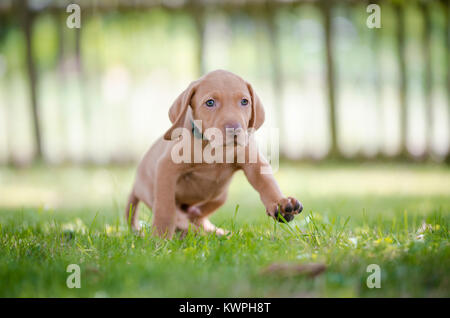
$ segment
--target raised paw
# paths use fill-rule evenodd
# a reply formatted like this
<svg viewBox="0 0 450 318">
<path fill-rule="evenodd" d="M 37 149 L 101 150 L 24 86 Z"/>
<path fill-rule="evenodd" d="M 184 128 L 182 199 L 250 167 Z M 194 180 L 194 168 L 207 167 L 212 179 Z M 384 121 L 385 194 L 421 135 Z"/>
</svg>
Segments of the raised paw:
<svg viewBox="0 0 450 318">
<path fill-rule="evenodd" d="M 283 221 L 289 222 L 293 220 L 295 215 L 301 213 L 303 209 L 302 204 L 296 199 L 291 197 L 287 197 L 280 200 L 276 205 L 277 206 L 272 207 L 271 211 L 267 211 L 267 214 L 273 217 L 280 222 L 285 222 Z"/>
</svg>

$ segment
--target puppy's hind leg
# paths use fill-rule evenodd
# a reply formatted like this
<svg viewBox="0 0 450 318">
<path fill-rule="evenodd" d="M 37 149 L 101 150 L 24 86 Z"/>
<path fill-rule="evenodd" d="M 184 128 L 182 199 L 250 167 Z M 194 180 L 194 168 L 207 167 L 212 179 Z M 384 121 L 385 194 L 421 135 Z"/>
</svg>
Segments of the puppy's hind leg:
<svg viewBox="0 0 450 318">
<path fill-rule="evenodd" d="M 221 228 L 217 227 L 209 221 L 208 216 L 217 210 L 221 206 L 226 202 L 227 193 L 225 192 L 218 197 L 212 200 L 202 204 L 198 206 L 192 206 L 188 207 L 186 211 L 191 222 L 197 226 L 203 229 L 205 232 L 214 233 L 218 235 L 224 235 L 229 232 Z"/>
<path fill-rule="evenodd" d="M 137 208 L 139 203 L 139 200 L 134 193 L 134 189 L 130 194 L 128 200 L 128 202 L 125 209 L 125 213 L 127 224 L 134 230 L 138 231 L 140 227 L 139 228 L 138 219 L 138 212 Z"/>
<path fill-rule="evenodd" d="M 197 233 L 201 233 L 203 231 L 207 233 L 215 233 L 218 235 L 223 235 L 227 233 L 227 231 L 217 227 L 209 221 L 207 217 L 198 218 L 201 214 L 200 209 L 196 206 L 191 206 L 185 209 L 177 209 L 176 226 L 176 231 L 181 233 L 182 238 L 187 234 L 190 227 L 193 232 Z"/>
</svg>

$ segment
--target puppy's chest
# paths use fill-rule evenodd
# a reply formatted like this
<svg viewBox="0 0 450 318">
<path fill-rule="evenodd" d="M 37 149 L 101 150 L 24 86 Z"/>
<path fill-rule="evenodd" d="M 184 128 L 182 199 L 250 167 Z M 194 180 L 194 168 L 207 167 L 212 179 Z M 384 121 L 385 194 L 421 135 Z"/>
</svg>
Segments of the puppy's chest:
<svg viewBox="0 0 450 318">
<path fill-rule="evenodd" d="M 231 168 L 214 169 L 212 168 L 206 168 L 204 169 L 200 169 L 187 173 L 179 178 L 177 185 L 177 193 L 182 196 L 187 196 L 197 200 L 202 200 L 214 196 L 223 190 L 224 187 L 227 186 L 235 170 Z"/>
</svg>

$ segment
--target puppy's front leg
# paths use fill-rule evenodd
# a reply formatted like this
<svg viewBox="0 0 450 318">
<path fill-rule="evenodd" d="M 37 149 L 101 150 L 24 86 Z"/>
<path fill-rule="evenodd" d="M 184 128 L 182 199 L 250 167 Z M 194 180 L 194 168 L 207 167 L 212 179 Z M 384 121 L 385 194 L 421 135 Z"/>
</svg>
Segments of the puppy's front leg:
<svg viewBox="0 0 450 318">
<path fill-rule="evenodd" d="M 271 171 L 270 165 L 268 163 L 259 153 L 257 163 L 248 163 L 243 165 L 242 168 L 249 182 L 259 193 L 262 201 L 266 209 L 267 214 L 282 222 L 283 219 L 279 218 L 280 213 L 287 222 L 293 220 L 294 216 L 302 211 L 303 207 L 301 203 L 296 199 L 292 197 L 284 197 L 272 173 L 268 174 L 269 173 L 264 174 L 260 171 Z"/>
<path fill-rule="evenodd" d="M 162 158 L 158 161 L 156 173 L 156 179 L 154 197 L 155 198 L 153 210 L 154 215 L 152 225 L 154 234 L 160 237 L 171 239 L 174 233 L 176 225 L 176 208 L 175 199 L 176 183 L 179 176 L 179 172 L 176 165 L 175 165 L 170 158 Z"/>
</svg>

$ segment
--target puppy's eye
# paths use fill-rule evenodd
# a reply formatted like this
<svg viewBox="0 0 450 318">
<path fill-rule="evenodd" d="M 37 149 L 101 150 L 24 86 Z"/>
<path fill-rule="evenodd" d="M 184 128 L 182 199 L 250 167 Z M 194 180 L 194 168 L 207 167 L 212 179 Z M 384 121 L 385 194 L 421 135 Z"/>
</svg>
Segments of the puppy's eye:
<svg viewBox="0 0 450 318">
<path fill-rule="evenodd" d="M 215 105 L 215 101 L 212 99 L 210 99 L 206 101 L 205 105 L 208 107 L 213 107 Z"/>
<path fill-rule="evenodd" d="M 244 99 L 241 100 L 241 105 L 245 106 L 248 105 L 249 101 L 248 100 L 244 98 Z"/>
</svg>

